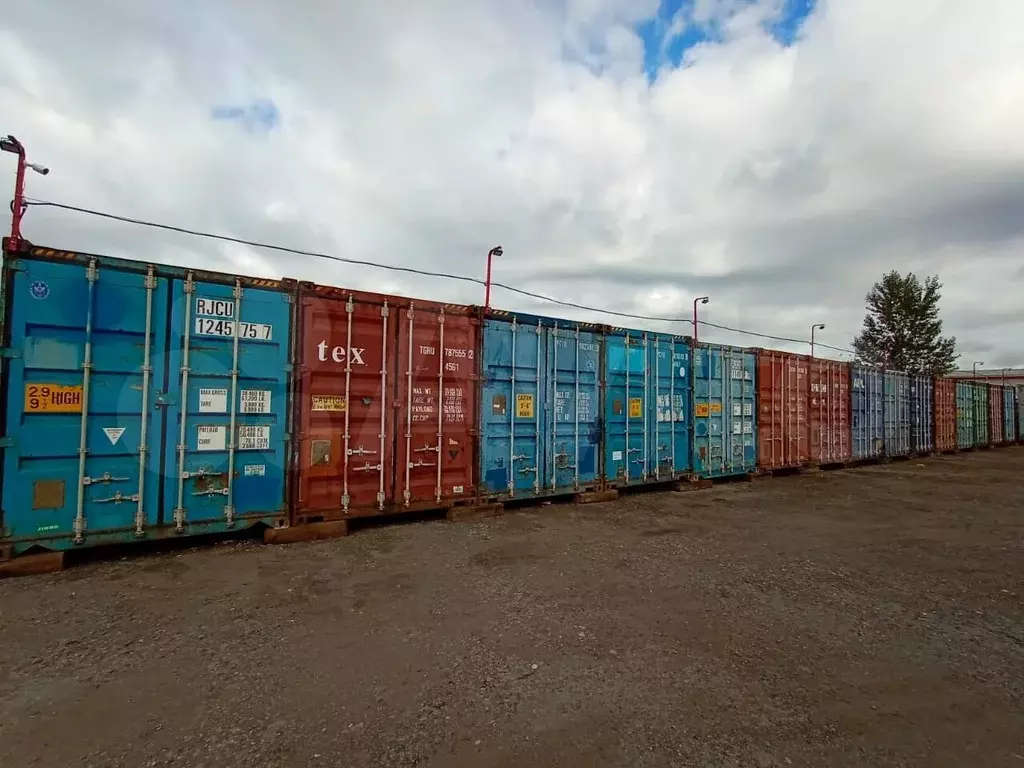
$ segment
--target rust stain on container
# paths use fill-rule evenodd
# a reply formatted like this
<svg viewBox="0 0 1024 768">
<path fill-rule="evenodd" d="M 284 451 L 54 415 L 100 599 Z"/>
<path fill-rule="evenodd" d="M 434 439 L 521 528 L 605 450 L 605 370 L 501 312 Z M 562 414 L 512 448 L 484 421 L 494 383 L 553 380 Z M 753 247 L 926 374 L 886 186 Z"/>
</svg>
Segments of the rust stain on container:
<svg viewBox="0 0 1024 768">
<path fill-rule="evenodd" d="M 299 434 L 297 478 L 294 484 L 293 522 L 446 507 L 476 495 L 473 456 L 477 403 L 478 323 L 470 308 L 303 283 L 298 290 L 301 326 L 297 352 L 295 408 Z"/>
</svg>

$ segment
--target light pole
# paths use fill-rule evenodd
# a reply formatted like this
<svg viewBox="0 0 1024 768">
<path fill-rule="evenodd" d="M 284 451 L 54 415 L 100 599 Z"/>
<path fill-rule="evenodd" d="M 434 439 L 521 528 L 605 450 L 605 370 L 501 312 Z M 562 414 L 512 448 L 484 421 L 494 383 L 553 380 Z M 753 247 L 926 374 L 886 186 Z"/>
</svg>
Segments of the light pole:
<svg viewBox="0 0 1024 768">
<path fill-rule="evenodd" d="M 490 304 L 490 296 L 492 267 L 492 259 L 496 256 L 500 257 L 503 253 L 502 246 L 496 246 L 489 251 L 487 257 L 487 265 L 485 287 L 485 308 L 489 310 Z"/>
<path fill-rule="evenodd" d="M 815 337 L 815 331 L 819 329 L 825 329 L 826 326 L 823 324 L 815 324 L 811 326 L 810 356 L 812 358 L 814 357 Z"/>
<path fill-rule="evenodd" d="M 10 250 L 15 251 L 18 247 L 21 235 L 21 221 L 26 209 L 24 198 L 25 170 L 28 168 L 44 176 L 49 173 L 49 169 L 41 165 L 26 162 L 25 147 L 13 136 L 9 135 L 0 139 L 0 151 L 9 152 L 18 156 L 15 184 L 14 198 L 11 204 L 12 217 L 10 239 Z"/>
<path fill-rule="evenodd" d="M 698 303 L 706 305 L 709 301 L 708 295 L 694 299 L 693 306 L 693 341 L 695 345 L 698 341 Z"/>
<path fill-rule="evenodd" d="M 977 381 L 977 366 L 986 364 L 983 362 L 973 362 L 972 377 L 974 381 Z"/>
</svg>

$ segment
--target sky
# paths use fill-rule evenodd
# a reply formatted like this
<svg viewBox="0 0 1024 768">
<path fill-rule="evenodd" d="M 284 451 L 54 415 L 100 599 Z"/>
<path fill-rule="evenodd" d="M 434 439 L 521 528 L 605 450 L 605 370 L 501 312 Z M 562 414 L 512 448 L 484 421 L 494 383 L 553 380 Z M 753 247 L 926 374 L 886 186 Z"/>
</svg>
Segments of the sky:
<svg viewBox="0 0 1024 768">
<path fill-rule="evenodd" d="M 863 321 L 865 293 L 888 270 L 940 276 L 945 333 L 957 336 L 961 368 L 1024 366 L 1024 4 L 1018 0 L 560 0 L 440 0 L 397 7 L 389 3 L 250 0 L 95 0 L 89 3 L 39 0 L 6 8 L 0 23 L 0 133 L 16 135 L 51 173 L 27 179 L 30 197 L 350 258 L 483 277 L 488 249 L 502 245 L 494 280 L 593 309 L 674 318 L 690 317 L 694 297 L 709 295 L 700 317 L 730 327 L 801 339 L 822 322 L 817 341 L 847 349 Z M 25 217 L 24 236 L 37 244 L 270 277 L 283 276 L 451 302 L 482 304 L 482 286 L 359 267 L 137 227 L 62 210 L 36 207 Z M 630 320 L 551 304 L 495 288 L 492 304 L 525 312 L 690 334 L 689 323 Z M 701 328 L 705 341 L 806 351 L 808 346 Z M 14 157 L 2 155 L 0 184 L 13 184 Z"/>
</svg>

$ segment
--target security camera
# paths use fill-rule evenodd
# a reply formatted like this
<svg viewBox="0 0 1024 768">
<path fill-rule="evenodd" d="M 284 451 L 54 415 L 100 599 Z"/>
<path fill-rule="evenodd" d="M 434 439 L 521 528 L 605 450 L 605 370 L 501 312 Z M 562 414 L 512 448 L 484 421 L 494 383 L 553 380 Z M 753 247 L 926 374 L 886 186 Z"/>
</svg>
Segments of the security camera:
<svg viewBox="0 0 1024 768">
<path fill-rule="evenodd" d="M 30 168 L 40 174 L 46 176 L 49 172 L 49 168 L 33 163 L 26 163 L 26 167 Z"/>
</svg>

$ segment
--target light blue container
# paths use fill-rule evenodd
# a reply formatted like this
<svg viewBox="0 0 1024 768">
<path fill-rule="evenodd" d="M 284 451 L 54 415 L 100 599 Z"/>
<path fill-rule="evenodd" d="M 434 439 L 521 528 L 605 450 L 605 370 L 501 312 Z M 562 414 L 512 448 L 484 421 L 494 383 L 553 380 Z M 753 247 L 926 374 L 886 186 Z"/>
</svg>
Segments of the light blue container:
<svg viewBox="0 0 1024 768">
<path fill-rule="evenodd" d="M 885 421 L 884 417 L 885 395 L 884 374 L 882 370 L 860 365 L 852 365 L 851 397 L 853 458 L 859 460 L 879 458 L 884 455 L 885 431 Z"/>
<path fill-rule="evenodd" d="M 974 446 L 978 429 L 975 422 L 975 408 L 974 404 L 975 394 L 975 387 L 973 382 L 965 381 L 956 381 L 957 436 L 957 446 L 961 449 L 969 448 Z"/>
<path fill-rule="evenodd" d="M 10 290 L 6 323 L 9 345 L 4 435 L 2 544 L 17 552 L 36 546 L 58 549 L 124 541 L 235 530 L 258 523 L 274 526 L 286 516 L 286 481 L 289 447 L 288 403 L 293 314 L 291 297 L 277 283 L 32 247 L 7 263 Z M 242 318 L 236 343 L 234 316 Z"/>
<path fill-rule="evenodd" d="M 692 361 L 694 409 L 693 474 L 701 479 L 745 474 L 757 470 L 756 354 L 732 347 L 700 343 L 694 348 Z"/>
<path fill-rule="evenodd" d="M 597 489 L 600 485 L 599 383 L 602 337 L 597 326 L 529 315 L 492 311 L 484 321 L 482 340 L 482 397 L 480 409 L 482 496 L 491 500 L 527 499 Z"/>
<path fill-rule="evenodd" d="M 906 373 L 886 370 L 884 374 L 885 397 L 884 402 L 885 439 L 884 451 L 887 457 L 909 456 L 912 449 L 911 395 L 910 378 Z"/>
<path fill-rule="evenodd" d="M 604 396 L 604 478 L 608 488 L 670 481 L 689 474 L 691 437 L 689 421 L 691 391 L 690 378 L 690 339 L 686 337 L 617 328 L 608 331 L 605 337 Z"/>
<path fill-rule="evenodd" d="M 1004 388 L 1003 401 L 1004 439 L 1007 443 L 1013 443 L 1017 442 L 1019 438 L 1016 411 L 1016 402 L 1015 391 L 1013 387 L 1008 386 Z"/>
<path fill-rule="evenodd" d="M 934 385 L 932 377 L 924 374 L 909 375 L 911 410 L 911 452 L 918 454 L 929 454 L 935 450 L 934 431 Z"/>
</svg>

